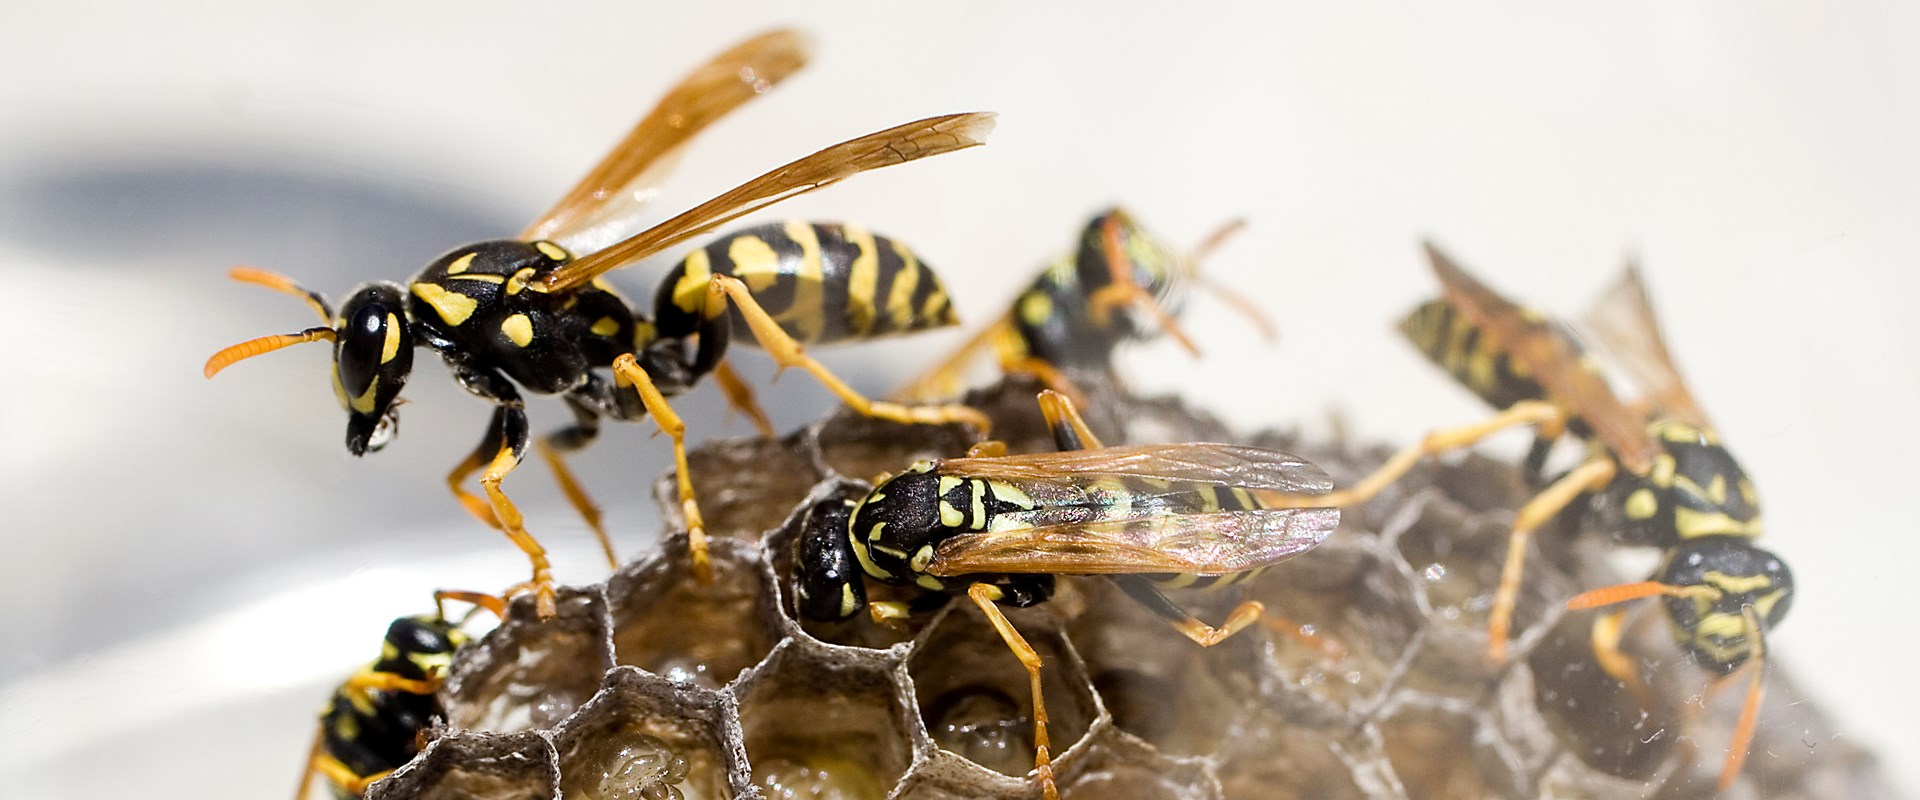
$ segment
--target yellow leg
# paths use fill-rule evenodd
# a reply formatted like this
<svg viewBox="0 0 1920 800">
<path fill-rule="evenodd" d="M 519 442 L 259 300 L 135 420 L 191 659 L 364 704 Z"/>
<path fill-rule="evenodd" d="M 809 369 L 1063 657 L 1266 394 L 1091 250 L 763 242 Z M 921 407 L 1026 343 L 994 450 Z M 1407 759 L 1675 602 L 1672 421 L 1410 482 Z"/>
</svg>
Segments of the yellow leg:
<svg viewBox="0 0 1920 800">
<path fill-rule="evenodd" d="M 752 389 L 731 366 L 729 361 L 723 359 L 716 366 L 713 373 L 717 385 L 728 402 L 730 409 L 746 415 L 763 438 L 775 438 L 776 432 L 765 410 L 759 403 Z"/>
<path fill-rule="evenodd" d="M 1245 601 L 1236 606 L 1222 626 L 1215 628 L 1204 624 L 1188 610 L 1170 600 L 1150 581 L 1139 575 L 1109 576 L 1122 591 L 1167 622 L 1183 635 L 1203 647 L 1210 647 L 1234 635 L 1262 618 L 1265 606 L 1257 601 Z"/>
<path fill-rule="evenodd" d="M 323 752 L 324 731 L 317 729 L 308 757 L 306 767 L 303 771 L 293 800 L 304 800 L 313 777 L 316 773 L 323 776 L 336 787 L 351 796 L 358 797 L 363 795 L 371 784 L 387 776 L 392 771 L 383 771 L 367 776 L 359 776 L 337 759 Z"/>
<path fill-rule="evenodd" d="M 1067 395 L 1051 390 L 1044 390 L 1038 394 L 1037 399 L 1050 430 L 1054 432 L 1056 440 L 1063 450 L 1072 449 L 1097 449 L 1105 446 L 1100 439 L 1093 433 L 1079 413 L 1073 401 Z M 1063 433 L 1070 433 L 1073 439 L 1077 439 L 1079 447 L 1068 447 L 1072 440 L 1063 437 Z"/>
<path fill-rule="evenodd" d="M 991 421 L 978 410 L 962 405 L 910 406 L 869 399 L 855 391 L 817 361 L 806 355 L 800 344 L 782 330 L 777 323 L 757 302 L 743 283 L 730 276 L 716 274 L 711 277 L 709 287 L 710 298 L 722 293 L 741 313 L 760 344 L 774 359 L 781 369 L 799 367 L 807 372 L 854 410 L 866 416 L 906 423 L 921 424 L 963 423 L 974 427 L 984 436 L 991 428 Z"/>
<path fill-rule="evenodd" d="M 563 494 L 584 520 L 597 539 L 610 566 L 617 570 L 619 566 L 617 555 L 602 522 L 601 510 L 584 490 L 558 450 L 551 445 L 551 435 L 536 441 L 536 449 L 548 466 Z"/>
<path fill-rule="evenodd" d="M 1402 476 L 1423 458 L 1470 446 L 1504 429 L 1533 424 L 1545 437 L 1556 437 L 1563 431 L 1566 420 L 1566 412 L 1551 404 L 1538 401 L 1522 401 L 1511 406 L 1493 417 L 1478 424 L 1430 433 L 1419 443 L 1396 454 L 1377 470 L 1349 488 L 1324 494 L 1263 494 L 1262 498 L 1270 508 L 1345 507 L 1365 503 Z"/>
<path fill-rule="evenodd" d="M 917 376 L 889 394 L 888 399 L 899 402 L 925 401 L 959 395 L 963 386 L 963 373 L 987 348 L 1000 342 L 1002 337 L 1013 333 L 1009 316 L 1003 315 L 963 344 L 934 367 Z"/>
<path fill-rule="evenodd" d="M 1200 356 L 1198 348 L 1148 291 L 1134 282 L 1132 266 L 1126 257 L 1125 245 L 1120 236 L 1121 218 L 1111 216 L 1103 226 L 1102 232 L 1110 273 L 1110 284 L 1094 292 L 1088 301 L 1095 323 L 1105 326 L 1114 310 L 1135 303 L 1154 317 L 1161 330 L 1173 338 L 1194 357 Z"/>
<path fill-rule="evenodd" d="M 1652 707 L 1651 697 L 1634 660 L 1619 648 L 1624 635 L 1627 611 L 1621 609 L 1596 616 L 1592 626 L 1591 645 L 1596 661 L 1607 674 L 1622 683 L 1639 706 L 1644 709 Z"/>
<path fill-rule="evenodd" d="M 623 354 L 614 361 L 611 367 L 619 387 L 632 386 L 638 393 L 649 415 L 673 441 L 678 497 L 687 523 L 691 568 L 697 582 L 711 584 L 713 576 L 704 521 L 696 501 L 685 444 L 685 425 L 656 387 L 651 378 L 630 354 Z"/>
<path fill-rule="evenodd" d="M 1521 584 L 1527 543 L 1533 532 L 1555 516 L 1578 496 L 1604 487 L 1614 477 L 1617 467 L 1610 458 L 1598 457 L 1584 463 L 1539 493 L 1519 509 L 1509 536 L 1508 550 L 1489 618 L 1488 659 L 1496 664 L 1504 662 L 1509 631 Z"/>
<path fill-rule="evenodd" d="M 1008 452 L 1005 442 L 997 440 L 985 440 L 971 445 L 965 457 L 969 458 L 1000 457 L 1006 456 Z"/>
<path fill-rule="evenodd" d="M 437 617 L 446 620 L 445 603 L 449 601 L 464 602 L 489 611 L 498 619 L 505 620 L 505 601 L 499 596 L 477 592 L 453 590 L 439 590 L 434 593 Z"/>
<path fill-rule="evenodd" d="M 1758 713 L 1764 697 L 1764 648 L 1762 627 L 1755 609 L 1750 605 L 1742 609 L 1752 647 L 1748 663 L 1741 667 L 1752 672 L 1747 695 L 1730 744 L 1728 755 L 1717 783 L 1719 790 L 1723 792 L 1729 789 L 1743 770 L 1745 761 L 1750 751 Z"/>
<path fill-rule="evenodd" d="M 491 437 L 483 442 L 447 475 L 447 485 L 458 501 L 472 516 L 488 526 L 497 530 L 502 527 L 495 517 L 491 506 L 485 498 L 467 491 L 464 485 L 467 478 L 483 469 L 494 449 L 494 441 Z"/>
<path fill-rule="evenodd" d="M 323 751 L 325 732 L 323 727 L 316 726 L 314 735 L 305 764 L 295 790 L 294 800 L 304 800 L 313 777 L 315 773 L 320 771 L 319 762 L 324 756 Z"/>
<path fill-rule="evenodd" d="M 551 618 L 556 615 L 555 593 L 550 562 L 544 549 L 525 529 L 523 516 L 500 488 L 501 481 L 519 465 L 511 444 L 504 443 L 480 479 L 482 487 L 490 502 L 493 517 L 507 536 L 531 561 L 533 570 L 530 586 L 535 595 L 536 612 L 541 619 Z"/>
<path fill-rule="evenodd" d="M 1035 732 L 1035 774 L 1046 800 L 1057 800 L 1058 792 L 1053 779 L 1049 753 L 1050 747 L 1047 730 L 1048 721 L 1042 691 L 1041 670 L 1042 662 L 1040 656 L 1010 623 L 994 602 L 1002 596 L 999 589 L 991 584 L 975 583 L 968 589 L 968 596 L 982 611 L 1030 676 Z"/>
</svg>

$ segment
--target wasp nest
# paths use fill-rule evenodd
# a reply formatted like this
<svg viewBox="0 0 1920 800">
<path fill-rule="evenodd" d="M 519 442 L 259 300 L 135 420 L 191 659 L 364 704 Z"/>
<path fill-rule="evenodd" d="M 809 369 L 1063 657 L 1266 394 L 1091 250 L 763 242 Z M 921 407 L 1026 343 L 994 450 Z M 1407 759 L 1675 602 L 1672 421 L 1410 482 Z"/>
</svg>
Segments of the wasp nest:
<svg viewBox="0 0 1920 800">
<path fill-rule="evenodd" d="M 1508 664 L 1494 667 L 1484 658 L 1486 616 L 1512 511 L 1531 494 L 1513 466 L 1473 456 L 1424 467 L 1365 507 L 1351 510 L 1328 542 L 1244 585 L 1274 616 L 1214 648 L 1200 649 L 1100 580 L 1065 581 L 1053 601 L 1007 614 L 1042 655 L 1059 787 L 1066 798 L 1195 798 L 1710 797 L 1742 692 L 1704 693 L 1707 679 L 1671 642 L 1657 613 L 1637 614 L 1627 645 L 1648 678 L 1647 708 L 1597 668 L 1588 647 L 1588 616 L 1559 610 L 1575 591 L 1619 581 L 1605 566 L 1606 537 L 1549 529 L 1535 539 Z M 538 621 L 521 601 L 497 630 L 461 652 L 441 693 L 450 722 L 415 761 L 373 787 L 370 797 L 593 798 L 1030 798 L 1033 748 L 1026 675 L 976 609 L 960 601 L 902 631 L 863 620 L 825 625 L 797 618 L 789 586 L 794 535 L 808 507 L 863 492 L 875 476 L 926 457 L 961 455 L 970 442 L 958 428 L 902 426 L 841 414 L 784 439 L 716 442 L 693 453 L 691 465 L 714 543 L 716 581 L 702 586 L 689 576 L 684 538 L 673 537 L 602 584 L 562 592 L 557 619 Z M 1731 797 L 1891 797 L 1869 755 L 1846 741 L 1774 664 L 1747 772 Z M 1090 404 L 1096 429 L 1118 441 L 1223 440 L 1222 427 L 1176 403 L 1104 395 Z M 972 397 L 1017 451 L 1049 446 L 1030 384 L 1012 381 Z M 1267 434 L 1252 441 L 1302 454 L 1346 484 L 1379 464 L 1388 452 Z M 1178 597 L 1208 619 L 1219 619 L 1237 598 L 1227 591 Z"/>
</svg>

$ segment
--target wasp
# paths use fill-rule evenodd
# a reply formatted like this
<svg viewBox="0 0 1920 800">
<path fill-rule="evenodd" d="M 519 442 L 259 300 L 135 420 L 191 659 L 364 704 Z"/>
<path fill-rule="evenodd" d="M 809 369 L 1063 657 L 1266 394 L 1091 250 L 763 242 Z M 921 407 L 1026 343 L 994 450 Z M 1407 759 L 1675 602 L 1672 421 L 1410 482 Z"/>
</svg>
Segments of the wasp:
<svg viewBox="0 0 1920 800">
<path fill-rule="evenodd" d="M 1278 493 L 1326 492 L 1332 485 L 1320 468 L 1286 453 L 1250 447 L 1204 443 L 1103 447 L 1065 395 L 1046 389 L 1038 400 L 1060 452 L 1010 456 L 997 441 L 976 445 L 965 458 L 924 461 L 882 481 L 860 500 L 828 501 L 811 509 L 796 548 L 796 601 L 801 613 L 818 620 L 845 620 L 866 610 L 879 622 L 893 621 L 926 604 L 866 600 L 865 580 L 920 588 L 925 601 L 963 594 L 983 612 L 1030 677 L 1034 715 L 1037 777 L 1047 798 L 1055 798 L 1038 655 L 1001 612 L 998 606 L 1028 607 L 1051 597 L 1057 575 L 1103 575 L 1202 647 L 1217 644 L 1260 619 L 1265 609 L 1257 600 L 1240 602 L 1218 629 L 1207 625 L 1164 595 L 1160 589 L 1230 586 L 1321 543 L 1339 523 L 1337 509 L 1270 509 L 1265 499 Z"/>
<path fill-rule="evenodd" d="M 1346 506 L 1367 501 L 1425 457 L 1466 447 L 1504 429 L 1532 424 L 1537 435 L 1526 469 L 1544 488 L 1517 511 L 1489 621 L 1489 658 L 1502 662 L 1531 534 L 1584 495 L 1595 523 L 1624 542 L 1663 549 L 1662 564 L 1648 581 L 1594 590 L 1571 599 L 1569 609 L 1589 609 L 1646 597 L 1661 597 L 1677 642 L 1722 683 L 1745 665 L 1753 675 L 1730 751 L 1718 781 L 1724 790 L 1742 769 L 1762 694 L 1764 635 L 1783 620 L 1793 596 L 1792 576 L 1782 559 L 1754 544 L 1764 528 L 1756 489 L 1702 412 L 1674 363 L 1639 271 L 1633 265 L 1596 306 L 1591 332 L 1640 383 L 1646 397 L 1631 405 L 1615 395 L 1597 363 L 1567 326 L 1503 298 L 1429 244 L 1426 253 L 1444 289 L 1443 297 L 1418 307 L 1400 326 L 1409 339 L 1446 372 L 1501 412 L 1481 424 L 1432 433 L 1350 488 L 1321 496 L 1289 499 L 1287 505 Z M 1618 648 L 1624 612 L 1616 611 L 1595 620 L 1595 657 L 1608 673 L 1640 693 L 1635 669 Z M 1579 465 L 1550 481 L 1538 480 L 1551 445 L 1565 435 L 1584 441 L 1588 453 Z"/>
<path fill-rule="evenodd" d="M 666 401 L 711 371 L 731 403 L 747 409 L 767 429 L 748 392 L 722 361 L 734 326 L 750 332 L 782 368 L 802 367 L 861 413 L 907 422 L 987 424 L 980 413 L 960 406 L 914 408 L 867 400 L 814 361 L 783 325 L 814 342 L 915 330 L 954 322 L 943 287 L 907 249 L 857 228 L 803 224 L 741 232 L 690 256 L 668 277 L 652 319 L 618 295 L 599 277 L 751 212 L 859 173 L 979 145 L 994 124 L 991 113 L 954 114 L 915 121 L 837 144 L 773 170 L 653 227 L 629 235 L 636 199 L 649 194 L 670 155 L 700 130 L 805 64 L 807 40 L 785 29 L 754 37 L 713 59 L 684 78 L 566 195 L 515 238 L 460 246 L 428 265 L 405 284 L 383 281 L 363 284 L 336 310 L 321 296 L 280 275 L 246 267 L 234 269 L 233 278 L 301 297 L 322 317 L 320 327 L 250 340 L 219 351 L 204 366 L 207 377 L 238 361 L 300 343 L 332 342 L 335 390 L 348 413 L 347 450 L 357 456 L 382 448 L 396 432 L 399 396 L 412 368 L 415 346 L 438 352 L 462 387 L 495 406 L 486 435 L 446 479 L 453 494 L 474 517 L 503 532 L 532 562 L 532 579 L 509 592 L 532 590 L 541 616 L 554 614 L 550 561 L 499 484 L 522 462 L 530 439 L 522 392 L 561 395 L 576 423 L 537 442 L 565 494 L 615 560 L 597 511 L 561 458 L 595 439 L 602 419 L 633 420 L 649 416 L 673 439 L 679 491 L 697 577 L 711 579 L 704 530 L 689 476 L 682 421 Z M 482 495 L 465 488 L 477 471 Z"/>
<path fill-rule="evenodd" d="M 1200 350 L 1175 320 L 1189 285 L 1204 287 L 1253 320 L 1268 341 L 1276 336 L 1264 314 L 1241 297 L 1205 280 L 1197 268 L 1212 252 L 1245 226 L 1242 220 L 1232 220 L 1211 233 L 1201 244 L 1182 256 L 1141 226 L 1124 209 L 1110 208 L 1093 217 L 1082 230 L 1076 249 L 1051 262 L 1011 303 L 1010 309 L 941 363 L 896 391 L 894 398 L 926 399 L 956 394 L 962 371 L 989 348 L 997 354 L 1003 373 L 1027 373 L 1068 397 L 1081 397 L 1074 380 L 1119 384 L 1113 365 L 1114 352 L 1124 343 L 1168 336 L 1196 357 Z"/>
<path fill-rule="evenodd" d="M 410 760 L 419 752 L 430 729 L 444 722 L 445 712 L 435 695 L 448 670 L 454 654 L 469 639 L 458 622 L 446 617 L 445 601 L 470 602 L 499 616 L 505 609 L 499 598 L 476 593 L 445 591 L 435 593 L 435 614 L 399 617 L 390 624 L 383 643 L 381 656 L 341 683 L 323 711 L 294 800 L 304 798 L 315 774 L 324 775 L 339 797 L 361 798 L 369 786 Z"/>
</svg>

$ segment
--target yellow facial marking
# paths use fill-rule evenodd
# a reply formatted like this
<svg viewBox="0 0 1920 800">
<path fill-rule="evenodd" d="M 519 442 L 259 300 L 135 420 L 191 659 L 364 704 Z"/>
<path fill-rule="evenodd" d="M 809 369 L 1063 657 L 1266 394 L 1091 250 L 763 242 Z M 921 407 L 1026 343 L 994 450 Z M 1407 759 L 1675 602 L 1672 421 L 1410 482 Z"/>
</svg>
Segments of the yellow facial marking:
<svg viewBox="0 0 1920 800">
<path fill-rule="evenodd" d="M 1705 582 L 1730 594 L 1742 594 L 1754 592 L 1772 585 L 1772 579 L 1764 575 L 1743 576 L 1739 575 L 1730 575 L 1717 571 L 1708 571 L 1702 576 Z"/>
<path fill-rule="evenodd" d="M 1657 497 L 1652 489 L 1643 487 L 1631 493 L 1625 501 L 1625 512 L 1628 518 L 1634 520 L 1646 520 L 1651 518 L 1657 513 L 1659 505 Z"/>
<path fill-rule="evenodd" d="M 413 283 L 410 287 L 411 293 L 433 308 L 445 323 L 454 326 L 462 325 L 477 308 L 477 301 L 473 298 L 457 292 L 450 291 L 436 284 L 428 283 Z"/>
<path fill-rule="evenodd" d="M 899 560 L 907 560 L 907 553 L 899 549 L 872 543 L 871 549 L 882 553 Z"/>
<path fill-rule="evenodd" d="M 386 317 L 386 332 L 380 361 L 383 364 L 391 362 L 398 354 L 401 344 L 400 332 L 401 328 L 400 321 L 396 314 L 390 313 Z"/>
<path fill-rule="evenodd" d="M 841 617 L 850 617 L 857 612 L 859 605 L 854 593 L 852 584 L 842 584 L 842 593 L 839 613 Z"/>
<path fill-rule="evenodd" d="M 534 336 L 534 331 L 530 318 L 524 314 L 514 314 L 501 323 L 502 333 L 517 346 L 526 347 L 532 343 Z"/>
<path fill-rule="evenodd" d="M 470 268 L 471 264 L 477 255 L 477 252 L 470 252 L 454 261 L 446 268 L 445 272 L 449 275 L 456 275 L 464 272 Z"/>
<path fill-rule="evenodd" d="M 857 252 L 849 268 L 849 282 L 847 296 L 847 316 L 851 329 L 857 334 L 864 334 L 871 331 L 878 314 L 876 293 L 879 275 L 879 259 L 875 238 L 871 232 L 861 227 L 849 224 L 842 227 L 846 239 L 856 247 Z"/>
<path fill-rule="evenodd" d="M 570 252 L 550 241 L 540 240 L 532 243 L 534 247 L 551 260 L 563 262 L 571 259 Z"/>
<path fill-rule="evenodd" d="M 348 405 L 353 411 L 363 414 L 372 414 L 375 410 L 375 396 L 380 384 L 377 375 L 369 384 L 368 388 L 359 396 L 350 398 Z"/>
<path fill-rule="evenodd" d="M 849 537 L 857 560 L 866 574 L 883 579 L 892 579 L 891 574 L 877 565 L 872 559 L 867 542 L 857 537 Z M 877 526 L 874 532 L 877 533 Z"/>
<path fill-rule="evenodd" d="M 1774 606 L 1788 594 L 1783 590 L 1778 590 L 1755 598 L 1753 605 L 1760 619 L 1765 619 L 1771 616 Z"/>
<path fill-rule="evenodd" d="M 618 321 L 610 317 L 601 317 L 593 323 L 590 329 L 590 333 L 596 336 L 603 337 L 611 336 L 619 331 L 620 325 Z"/>
<path fill-rule="evenodd" d="M 1740 522 L 1721 512 L 1704 512 L 1678 505 L 1674 510 L 1674 528 L 1681 538 L 1688 539 L 1711 535 L 1728 535 L 1748 537 L 1757 537 L 1762 531 L 1761 521 L 1757 518 L 1746 522 Z"/>
</svg>

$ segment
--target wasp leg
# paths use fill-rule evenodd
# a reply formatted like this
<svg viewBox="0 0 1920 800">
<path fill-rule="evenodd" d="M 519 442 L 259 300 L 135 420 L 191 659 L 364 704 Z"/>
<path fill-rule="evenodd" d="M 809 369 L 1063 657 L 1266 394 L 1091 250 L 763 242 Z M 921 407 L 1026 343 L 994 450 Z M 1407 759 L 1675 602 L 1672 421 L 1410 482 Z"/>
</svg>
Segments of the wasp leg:
<svg viewBox="0 0 1920 800">
<path fill-rule="evenodd" d="M 932 368 L 913 378 L 889 394 L 888 399 L 896 402 L 929 401 L 958 395 L 964 386 L 963 373 L 989 346 L 998 346 L 1003 336 L 1013 334 L 1009 316 L 1004 315 L 988 325 Z"/>
<path fill-rule="evenodd" d="M 1077 404 L 1084 404 L 1086 396 L 1057 368 L 1050 362 L 1031 353 L 1028 346 L 1013 326 L 1009 317 L 1003 317 L 991 332 L 995 334 L 992 340 L 999 358 L 1003 374 L 1025 374 L 1030 375 L 1048 387 L 1067 396 Z"/>
<path fill-rule="evenodd" d="M 997 440 L 985 440 L 971 445 L 966 455 L 967 458 L 1000 457 L 1007 455 L 1008 450 L 1005 442 Z"/>
<path fill-rule="evenodd" d="M 1308 625 L 1287 617 L 1265 611 L 1260 618 L 1261 624 L 1269 630 L 1289 638 L 1298 644 L 1320 653 L 1322 657 L 1328 661 L 1338 661 L 1346 656 L 1348 648 L 1334 637 L 1310 630 Z"/>
<path fill-rule="evenodd" d="M 1533 532 L 1555 516 L 1577 497 L 1604 487 L 1615 475 L 1617 468 L 1611 458 L 1599 457 L 1590 460 L 1566 474 L 1535 496 L 1519 509 L 1509 535 L 1508 550 L 1489 617 L 1488 659 L 1495 663 L 1504 663 L 1508 636 L 1521 584 L 1527 545 Z"/>
<path fill-rule="evenodd" d="M 632 386 L 637 392 L 649 415 L 672 440 L 674 450 L 678 496 L 687 525 L 691 568 L 696 580 L 703 584 L 712 583 L 713 577 L 704 522 L 696 501 L 685 444 L 685 425 L 648 374 L 631 354 L 622 354 L 611 365 L 618 387 Z"/>
<path fill-rule="evenodd" d="M 1198 357 L 1200 353 L 1197 347 L 1178 325 L 1171 315 L 1164 310 L 1153 295 L 1134 281 L 1133 269 L 1126 259 L 1126 247 L 1120 236 L 1121 219 L 1116 216 L 1107 218 L 1102 230 L 1110 273 L 1110 284 L 1094 291 L 1088 301 L 1093 320 L 1101 327 L 1107 327 L 1112 313 L 1120 307 L 1136 304 L 1154 317 L 1161 330 L 1174 339 L 1193 356 Z"/>
<path fill-rule="evenodd" d="M 1633 659 L 1619 648 L 1626 630 L 1627 609 L 1620 609 L 1596 616 L 1592 626 L 1591 645 L 1596 661 L 1608 675 L 1621 682 L 1638 705 L 1643 709 L 1652 708 L 1652 699 Z"/>
<path fill-rule="evenodd" d="M 565 462 L 563 455 L 581 450 L 596 440 L 600 427 L 599 413 L 578 399 L 570 395 L 564 399 L 577 420 L 575 425 L 550 433 L 536 442 L 536 449 L 548 466 L 564 496 L 580 515 L 598 540 L 611 567 L 617 569 L 620 563 L 602 522 L 602 511 L 582 487 L 572 471 Z"/>
<path fill-rule="evenodd" d="M 1762 628 L 1755 609 L 1750 605 L 1742 608 L 1752 646 L 1748 662 L 1744 667 L 1753 673 L 1729 749 L 1728 755 L 1717 782 L 1718 789 L 1724 793 L 1730 788 L 1742 771 L 1751 746 L 1760 706 L 1764 698 L 1764 649 Z"/>
<path fill-rule="evenodd" d="M 1170 623 L 1180 633 L 1203 647 L 1210 647 L 1234 635 L 1260 619 L 1264 612 L 1264 605 L 1257 601 L 1243 601 L 1229 614 L 1227 620 L 1218 628 L 1206 625 L 1189 611 L 1170 600 L 1147 579 L 1136 575 L 1119 575 L 1110 577 L 1127 595 Z"/>
<path fill-rule="evenodd" d="M 497 530 L 501 527 L 485 497 L 466 491 L 464 484 L 467 478 L 483 469 L 489 460 L 501 447 L 501 433 L 505 426 L 506 407 L 497 405 L 486 433 L 473 451 L 447 475 L 447 485 L 456 498 L 469 513 L 484 524 Z"/>
<path fill-rule="evenodd" d="M 730 276 L 715 274 L 710 278 L 709 294 L 716 299 L 721 292 L 740 312 L 761 345 L 782 369 L 798 367 L 806 371 L 849 406 L 865 416 L 913 424 L 963 423 L 972 426 L 985 435 L 991 428 L 991 421 L 978 410 L 963 405 L 910 406 L 889 402 L 871 400 L 855 391 L 817 361 L 806 355 L 800 344 L 781 329 L 776 321 L 760 306 L 744 283 Z"/>
<path fill-rule="evenodd" d="M 315 774 L 323 771 L 321 765 L 322 758 L 331 761 L 336 765 L 340 763 L 323 754 L 323 749 L 325 734 L 324 728 L 316 726 L 314 735 L 305 764 L 295 790 L 294 800 L 304 800 L 308 793 L 308 789 Z M 344 765 L 339 768 L 345 770 Z"/>
<path fill-rule="evenodd" d="M 1067 395 L 1048 389 L 1039 393 L 1037 400 L 1058 448 L 1063 451 L 1104 448 L 1100 439 L 1093 433 L 1079 413 L 1073 401 Z"/>
<path fill-rule="evenodd" d="M 1505 429 L 1525 425 L 1534 425 L 1542 436 L 1558 436 L 1565 426 L 1566 413 L 1555 405 L 1541 401 L 1520 401 L 1493 417 L 1478 424 L 1430 433 L 1419 443 L 1396 454 L 1377 470 L 1349 488 L 1324 494 L 1293 494 L 1275 493 L 1261 496 L 1268 508 L 1348 507 L 1366 502 L 1402 476 L 1423 458 L 1467 447 Z"/>
<path fill-rule="evenodd" d="M 338 759 L 320 752 L 321 735 L 317 733 L 314 745 L 294 799 L 301 800 L 305 797 L 313 775 L 317 773 L 323 776 L 340 792 L 351 797 L 363 796 L 371 784 L 389 775 L 391 771 L 383 771 L 367 776 L 359 776 Z"/>
<path fill-rule="evenodd" d="M 451 590 L 439 590 L 434 593 L 437 616 L 442 620 L 447 619 L 444 606 L 447 601 L 463 602 L 471 604 L 477 609 L 484 609 L 490 612 L 498 619 L 505 619 L 505 600 L 499 596 L 478 592 Z"/>
<path fill-rule="evenodd" d="M 479 480 L 500 528 L 529 559 L 533 569 L 531 588 L 535 595 L 536 610 L 540 618 L 546 619 L 556 615 L 555 594 L 551 565 L 545 550 L 524 527 L 524 517 L 500 487 L 501 482 L 520 464 L 530 437 L 524 412 L 517 406 L 500 406 L 506 412 L 499 433 L 500 447 Z"/>
<path fill-rule="evenodd" d="M 775 438 L 776 432 L 764 409 L 759 403 L 751 387 L 737 374 L 728 361 L 722 360 L 714 368 L 713 375 L 730 408 L 748 417 L 763 438 Z"/>
<path fill-rule="evenodd" d="M 1044 703 L 1040 670 L 1042 665 L 1041 657 L 1010 623 L 995 604 L 1003 595 L 998 587 L 985 583 L 973 583 L 968 590 L 968 596 L 982 611 L 1029 675 L 1031 685 L 1035 731 L 1035 772 L 1046 800 L 1057 800 L 1058 792 L 1053 779 L 1049 752 L 1050 746 L 1047 731 L 1048 719 Z"/>
</svg>

